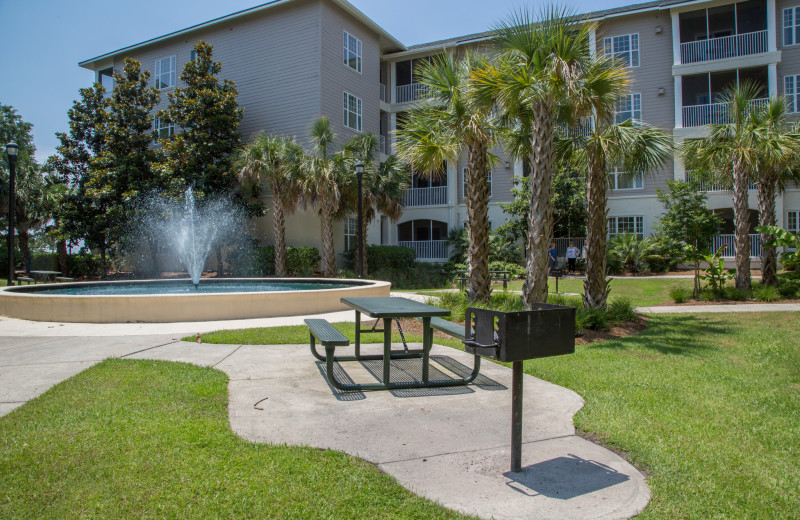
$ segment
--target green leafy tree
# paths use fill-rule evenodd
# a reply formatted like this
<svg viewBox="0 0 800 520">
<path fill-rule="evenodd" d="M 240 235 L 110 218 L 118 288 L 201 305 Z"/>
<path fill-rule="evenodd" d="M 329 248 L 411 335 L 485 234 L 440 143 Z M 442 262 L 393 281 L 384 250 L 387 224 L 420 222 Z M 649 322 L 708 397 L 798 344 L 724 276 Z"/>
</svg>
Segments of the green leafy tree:
<svg viewBox="0 0 800 520">
<path fill-rule="evenodd" d="M 58 230 L 60 241 L 69 240 L 75 241 L 83 240 L 90 249 L 99 251 L 105 259 L 107 248 L 107 235 L 103 217 L 108 211 L 107 200 L 91 196 L 89 192 L 89 185 L 94 166 L 92 160 L 102 154 L 106 143 L 105 122 L 108 116 L 109 102 L 105 88 L 96 82 L 92 87 L 80 89 L 80 99 L 75 101 L 68 113 L 69 131 L 56 133 L 59 143 L 56 154 L 50 157 L 48 161 L 56 179 L 62 184 L 64 192 L 57 210 L 54 216 L 59 223 Z M 65 244 L 59 246 L 60 250 L 66 248 Z"/>
<path fill-rule="evenodd" d="M 186 64 L 180 77 L 185 86 L 176 88 L 168 94 L 169 107 L 159 112 L 156 116 L 176 129 L 173 135 L 160 140 L 161 174 L 164 178 L 168 192 L 174 196 L 192 186 L 198 199 L 229 197 L 251 215 L 258 213 L 258 208 L 249 206 L 242 199 L 235 196 L 238 184 L 238 176 L 233 164 L 234 153 L 241 143 L 238 128 L 243 112 L 236 101 L 238 93 L 235 84 L 229 80 L 220 81 L 218 77 L 222 70 L 222 63 L 213 61 L 213 46 L 200 40 L 194 47 L 195 59 Z M 223 242 L 219 241 L 216 247 L 217 272 L 220 277 L 223 273 L 222 249 Z"/>
<path fill-rule="evenodd" d="M 141 198 L 160 185 L 158 178 L 153 169 L 154 155 L 152 148 L 152 111 L 161 96 L 156 89 L 148 86 L 149 72 L 141 70 L 140 62 L 126 57 L 122 73 L 114 74 L 114 87 L 102 129 L 105 139 L 104 145 L 99 155 L 91 157 L 86 195 L 98 200 L 98 205 L 107 211 L 95 216 L 106 241 L 100 254 L 105 254 L 105 248 L 118 244 L 121 239 L 127 235 L 135 206 Z"/>
<path fill-rule="evenodd" d="M 700 263 L 708 252 L 712 237 L 717 233 L 721 221 L 719 217 L 706 207 L 707 195 L 703 192 L 697 190 L 697 186 L 691 183 L 676 181 L 669 181 L 667 193 L 658 189 L 658 199 L 664 207 L 664 212 L 656 228 L 660 234 L 683 243 L 686 248 L 685 259 L 692 262 L 694 267 L 694 297 L 698 296 L 700 292 Z"/>
<path fill-rule="evenodd" d="M 491 149 L 497 141 L 493 113 L 494 102 L 475 96 L 473 76 L 478 69 L 487 66 L 475 56 L 467 54 L 460 59 L 447 55 L 438 56 L 420 66 L 418 74 L 419 81 L 428 87 L 428 95 L 409 112 L 404 126 L 397 131 L 397 148 L 399 157 L 411 164 L 414 169 L 430 176 L 443 175 L 443 164 L 457 162 L 462 153 L 466 154 L 467 166 L 464 186 L 467 217 L 466 221 L 470 242 L 468 257 L 468 294 L 471 301 L 488 302 L 491 294 L 491 277 L 488 266 L 489 248 L 488 204 L 490 191 L 488 174 L 492 160 Z"/>
</svg>

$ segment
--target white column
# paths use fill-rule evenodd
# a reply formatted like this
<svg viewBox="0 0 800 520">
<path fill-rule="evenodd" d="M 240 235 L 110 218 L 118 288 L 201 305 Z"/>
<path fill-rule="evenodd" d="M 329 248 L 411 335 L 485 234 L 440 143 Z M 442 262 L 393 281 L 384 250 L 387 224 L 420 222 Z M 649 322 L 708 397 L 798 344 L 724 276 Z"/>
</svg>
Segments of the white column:
<svg viewBox="0 0 800 520">
<path fill-rule="evenodd" d="M 675 114 L 675 128 L 683 128 L 682 109 L 683 106 L 682 101 L 682 76 L 674 76 L 674 92 Z"/>
<path fill-rule="evenodd" d="M 448 221 L 449 229 L 458 226 L 458 213 L 457 196 L 458 164 L 451 161 L 447 161 L 448 203 Z"/>
<path fill-rule="evenodd" d="M 597 31 L 594 27 L 590 32 L 589 39 L 590 51 L 591 57 L 595 57 L 597 49 L 597 40 L 596 42 L 597 35 Z"/>
<path fill-rule="evenodd" d="M 673 10 L 671 13 L 672 38 L 673 48 L 673 62 L 676 66 L 681 63 L 680 54 L 680 35 L 679 14 Z"/>
<path fill-rule="evenodd" d="M 390 63 L 389 71 L 390 79 L 388 89 L 389 87 L 389 92 L 387 96 L 387 103 L 395 103 L 396 101 L 395 97 L 396 85 L 396 62 Z"/>
<path fill-rule="evenodd" d="M 393 112 L 389 113 L 388 124 L 388 134 L 387 138 L 389 142 L 391 152 L 396 150 L 396 127 L 397 113 Z M 394 90 L 392 87 L 392 93 Z"/>
<path fill-rule="evenodd" d="M 768 65 L 768 96 L 778 96 L 777 68 L 777 63 L 772 63 Z"/>
<path fill-rule="evenodd" d="M 777 50 L 777 26 L 776 22 L 777 14 L 775 0 L 767 0 L 767 37 L 768 51 L 772 52 Z"/>
</svg>

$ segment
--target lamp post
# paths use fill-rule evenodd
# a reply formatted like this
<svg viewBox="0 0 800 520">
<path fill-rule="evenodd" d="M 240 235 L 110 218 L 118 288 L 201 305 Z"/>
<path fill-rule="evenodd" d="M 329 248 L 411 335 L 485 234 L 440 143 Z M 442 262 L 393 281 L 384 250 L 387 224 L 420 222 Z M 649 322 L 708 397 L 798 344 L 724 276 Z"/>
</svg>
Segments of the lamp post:
<svg viewBox="0 0 800 520">
<path fill-rule="evenodd" d="M 19 147 L 16 143 L 11 142 L 6 145 L 6 150 L 8 158 L 10 178 L 9 179 L 8 219 L 8 274 L 7 285 L 14 285 L 14 235 L 15 195 L 15 169 Z"/>
<path fill-rule="evenodd" d="M 358 232 L 358 278 L 363 278 L 364 264 L 363 251 L 364 247 L 363 224 L 363 205 L 362 182 L 365 167 L 363 163 L 359 161 L 355 164 L 355 168 L 357 180 L 358 200 L 358 216 L 357 220 Z"/>
</svg>

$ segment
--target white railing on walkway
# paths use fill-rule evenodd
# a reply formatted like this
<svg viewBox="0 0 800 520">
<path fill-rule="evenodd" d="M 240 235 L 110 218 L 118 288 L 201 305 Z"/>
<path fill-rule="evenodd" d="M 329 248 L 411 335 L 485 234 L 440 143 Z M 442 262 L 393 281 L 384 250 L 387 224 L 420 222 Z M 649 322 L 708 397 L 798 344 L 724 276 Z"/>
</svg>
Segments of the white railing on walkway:
<svg viewBox="0 0 800 520">
<path fill-rule="evenodd" d="M 448 248 L 446 240 L 432 240 L 430 241 L 398 241 L 398 246 L 403 247 L 407 247 L 415 250 L 417 259 L 448 259 Z"/>
<path fill-rule="evenodd" d="M 767 51 L 767 30 L 759 31 L 734 35 L 691 42 L 681 43 L 680 48 L 681 63 L 686 64 L 763 53 Z"/>
<path fill-rule="evenodd" d="M 396 86 L 395 97 L 395 103 L 399 103 L 415 101 L 424 97 L 427 93 L 429 89 L 427 85 L 419 83 L 411 83 L 413 84 Z"/>
<path fill-rule="evenodd" d="M 731 258 L 735 257 L 735 250 L 734 239 L 735 235 L 731 234 L 723 234 L 712 237 L 711 250 L 715 253 L 722 245 L 727 246 L 723 251 L 722 256 L 725 258 Z M 761 256 L 761 249 L 760 234 L 749 234 L 750 250 L 750 258 L 756 258 Z"/>
<path fill-rule="evenodd" d="M 709 124 L 725 124 L 730 121 L 727 103 L 714 103 L 712 104 L 707 104 L 687 106 L 683 106 L 683 127 L 692 127 L 701 126 Z M 756 108 L 762 106 L 768 102 L 768 98 L 762 98 L 751 101 L 751 107 Z"/>
<path fill-rule="evenodd" d="M 403 206 L 409 207 L 440 205 L 444 205 L 448 203 L 447 190 L 448 186 L 438 186 L 440 187 L 416 188 L 409 188 L 404 195 Z"/>
<path fill-rule="evenodd" d="M 566 258 L 566 251 L 570 243 L 574 243 L 581 253 L 582 254 L 578 256 L 581 258 L 584 252 L 585 241 L 586 241 L 585 237 L 568 237 L 566 238 L 555 238 L 554 241 L 556 243 L 557 255 L 558 258 Z"/>
<path fill-rule="evenodd" d="M 380 88 L 380 92 L 379 97 L 380 95 L 380 101 L 386 102 L 387 101 L 386 96 L 386 85 L 385 85 L 381 83 L 379 84 Z"/>
</svg>

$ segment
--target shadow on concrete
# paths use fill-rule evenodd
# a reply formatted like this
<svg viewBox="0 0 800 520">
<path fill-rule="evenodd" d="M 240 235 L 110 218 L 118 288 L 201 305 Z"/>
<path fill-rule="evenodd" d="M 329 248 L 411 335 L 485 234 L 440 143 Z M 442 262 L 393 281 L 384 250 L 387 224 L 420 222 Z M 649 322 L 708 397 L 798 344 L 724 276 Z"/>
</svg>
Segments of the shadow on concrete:
<svg viewBox="0 0 800 520">
<path fill-rule="evenodd" d="M 365 393 L 361 391 L 342 391 L 332 386 L 327 376 L 326 364 L 322 362 L 317 361 L 316 364 L 318 370 L 328 385 L 335 398 L 340 401 L 355 401 L 367 399 Z M 334 363 L 334 374 L 338 381 L 344 384 L 355 384 L 351 377 L 344 370 L 339 363 Z"/>
<path fill-rule="evenodd" d="M 590 493 L 628 481 L 629 477 L 603 464 L 582 458 L 570 453 L 569 456 L 559 457 L 524 467 L 520 473 L 507 472 L 503 475 L 512 481 L 505 484 L 518 492 L 530 496 L 542 495 L 551 498 L 566 500 Z"/>
</svg>

